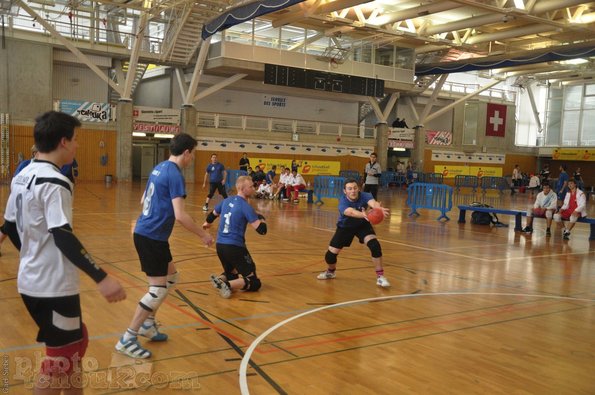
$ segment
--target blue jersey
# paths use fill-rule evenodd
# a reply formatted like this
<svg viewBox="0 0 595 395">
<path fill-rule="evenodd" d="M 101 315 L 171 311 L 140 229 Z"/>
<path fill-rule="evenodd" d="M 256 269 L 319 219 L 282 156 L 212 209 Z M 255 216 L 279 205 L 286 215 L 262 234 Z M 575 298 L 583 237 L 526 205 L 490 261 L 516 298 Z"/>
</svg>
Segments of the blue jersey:
<svg viewBox="0 0 595 395">
<path fill-rule="evenodd" d="M 134 232 L 154 240 L 167 241 L 172 232 L 175 221 L 175 215 L 172 200 L 179 197 L 186 198 L 185 181 L 180 169 L 175 163 L 168 160 L 160 163 L 154 168 L 148 180 L 144 195 L 143 210 L 136 224 Z"/>
<path fill-rule="evenodd" d="M 237 195 L 226 198 L 215 207 L 215 211 L 220 215 L 220 221 L 217 236 L 217 244 L 229 244 L 241 247 L 245 247 L 245 233 L 247 224 L 255 222 L 258 218 L 257 214 L 247 201 L 243 198 Z"/>
<path fill-rule="evenodd" d="M 567 172 L 563 171 L 565 172 L 561 172 L 557 181 L 557 185 L 556 188 L 557 192 L 562 192 L 562 188 L 564 184 L 565 180 L 566 182 L 569 180 L 569 176 Z"/>
<path fill-rule="evenodd" d="M 276 175 L 275 171 L 271 170 L 270 171 L 266 173 L 266 183 L 268 184 L 272 184 Z"/>
<path fill-rule="evenodd" d="M 338 207 L 340 215 L 337 223 L 337 227 L 345 228 L 357 226 L 361 224 L 361 221 L 367 221 L 364 219 L 355 218 L 344 215 L 344 213 L 347 208 L 352 208 L 358 211 L 368 208 L 368 202 L 374 198 L 371 193 L 364 192 L 360 192 L 357 201 L 350 201 L 344 193 L 339 200 L 339 204 Z"/>
<path fill-rule="evenodd" d="M 223 179 L 223 172 L 225 168 L 221 163 L 217 162 L 214 164 L 211 163 L 207 165 L 206 169 L 206 173 L 210 174 L 209 175 L 209 182 L 212 183 L 221 183 Z"/>
<path fill-rule="evenodd" d="M 32 159 L 28 159 L 20 162 L 15 170 L 13 177 L 17 175 L 26 167 L 31 163 Z"/>
</svg>

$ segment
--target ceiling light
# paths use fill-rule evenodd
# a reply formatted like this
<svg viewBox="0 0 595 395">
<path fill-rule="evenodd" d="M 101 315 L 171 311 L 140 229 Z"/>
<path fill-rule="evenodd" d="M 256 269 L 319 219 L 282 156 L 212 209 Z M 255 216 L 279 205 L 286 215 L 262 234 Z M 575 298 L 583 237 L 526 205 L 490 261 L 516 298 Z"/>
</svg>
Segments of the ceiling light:
<svg viewBox="0 0 595 395">
<path fill-rule="evenodd" d="M 133 135 L 135 137 L 146 137 L 146 133 L 140 132 L 133 132 L 132 136 Z"/>
<path fill-rule="evenodd" d="M 392 151 L 406 151 L 406 149 L 405 148 L 397 147 L 392 147 Z"/>
<path fill-rule="evenodd" d="M 175 136 L 172 134 L 164 134 L 156 133 L 155 135 L 154 133 L 154 138 L 158 138 L 169 139 L 173 138 Z"/>
</svg>

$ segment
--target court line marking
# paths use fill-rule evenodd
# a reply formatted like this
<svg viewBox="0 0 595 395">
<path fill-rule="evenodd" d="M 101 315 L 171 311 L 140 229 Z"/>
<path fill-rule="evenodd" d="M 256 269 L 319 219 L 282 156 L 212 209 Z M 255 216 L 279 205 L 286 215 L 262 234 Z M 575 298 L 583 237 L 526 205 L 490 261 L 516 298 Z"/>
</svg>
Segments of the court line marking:
<svg viewBox="0 0 595 395">
<path fill-rule="evenodd" d="M 394 244 L 408 247 L 426 251 L 430 251 L 436 253 L 438 249 L 433 248 L 417 246 L 412 244 L 387 240 L 378 238 L 381 242 Z M 461 257 L 468 259 L 480 260 L 486 262 L 492 262 L 492 260 L 484 258 L 476 257 L 463 254 L 456 253 L 445 251 L 440 251 L 441 253 L 454 256 Z M 332 233 L 335 231 L 333 230 L 325 229 L 316 227 L 312 227 L 315 229 Z"/>
<path fill-rule="evenodd" d="M 252 354 L 258 345 L 271 333 L 290 322 L 311 314 L 328 309 L 355 304 L 393 299 L 422 297 L 433 296 L 499 296 L 522 297 L 530 297 L 550 299 L 556 299 L 578 301 L 593 303 L 595 299 L 578 298 L 559 296 L 538 295 L 532 294 L 502 293 L 481 293 L 477 292 L 465 293 L 456 293 L 445 292 L 441 293 L 419 294 L 408 294 L 369 298 L 348 301 L 326 306 L 319 307 L 294 316 L 278 323 L 268 329 L 255 339 L 245 352 L 240 365 L 239 374 L 239 382 L 242 395 L 250 395 L 246 373 Z"/>
</svg>

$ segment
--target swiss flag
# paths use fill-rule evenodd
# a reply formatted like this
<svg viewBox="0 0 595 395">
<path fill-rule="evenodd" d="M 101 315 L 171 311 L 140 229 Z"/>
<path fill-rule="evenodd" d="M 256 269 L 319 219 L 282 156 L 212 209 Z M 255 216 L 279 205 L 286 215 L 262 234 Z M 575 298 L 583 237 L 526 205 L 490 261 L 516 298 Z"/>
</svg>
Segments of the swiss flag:
<svg viewBox="0 0 595 395">
<path fill-rule="evenodd" d="M 505 137 L 506 117 L 507 106 L 505 105 L 488 103 L 487 106 L 486 129 L 486 136 Z"/>
</svg>

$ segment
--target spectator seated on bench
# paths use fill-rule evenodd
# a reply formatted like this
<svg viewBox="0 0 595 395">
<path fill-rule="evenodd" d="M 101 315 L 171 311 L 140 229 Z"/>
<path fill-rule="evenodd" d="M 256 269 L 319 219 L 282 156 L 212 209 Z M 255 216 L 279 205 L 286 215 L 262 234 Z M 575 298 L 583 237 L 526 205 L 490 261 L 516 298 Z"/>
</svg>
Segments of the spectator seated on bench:
<svg viewBox="0 0 595 395">
<path fill-rule="evenodd" d="M 546 236 L 551 236 L 551 232 L 550 229 L 554 213 L 557 208 L 557 196 L 551 189 L 549 183 L 544 183 L 542 192 L 538 193 L 533 207 L 527 211 L 527 219 L 526 226 L 521 231 L 524 233 L 532 233 L 533 231 L 532 225 L 534 216 L 539 217 L 545 217 L 547 222 Z"/>
<path fill-rule="evenodd" d="M 564 224 L 563 235 L 564 240 L 568 240 L 572 229 L 579 218 L 586 217 L 586 197 L 583 191 L 577 188 L 576 180 L 572 179 L 568 179 L 568 186 L 569 190 L 566 194 L 563 205 L 560 209 L 558 213 L 554 215 L 554 219 L 557 223 L 564 219 L 568 220 L 568 225 Z"/>
</svg>

